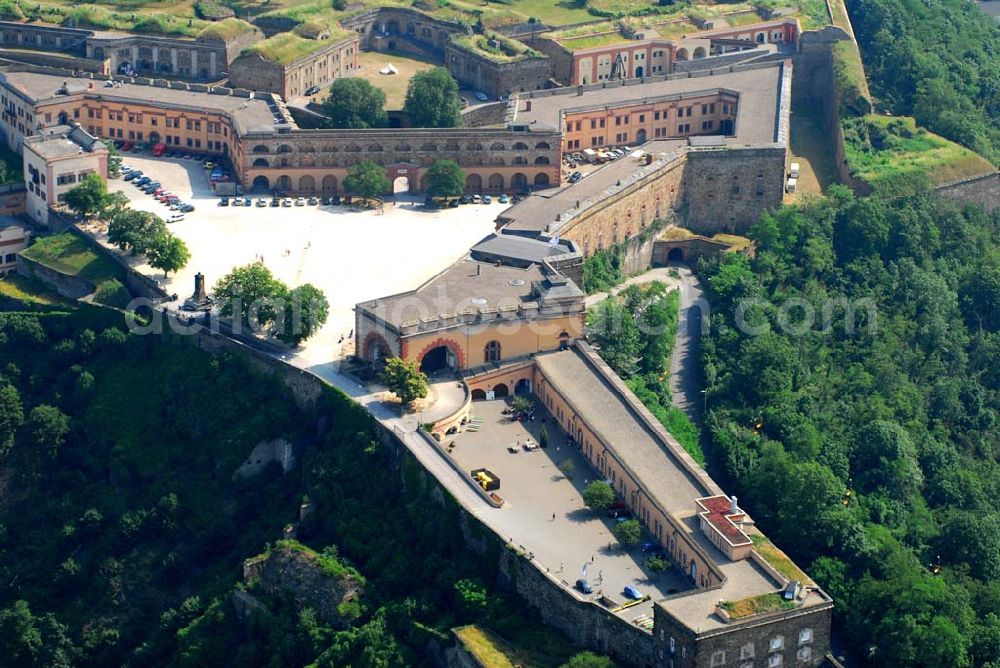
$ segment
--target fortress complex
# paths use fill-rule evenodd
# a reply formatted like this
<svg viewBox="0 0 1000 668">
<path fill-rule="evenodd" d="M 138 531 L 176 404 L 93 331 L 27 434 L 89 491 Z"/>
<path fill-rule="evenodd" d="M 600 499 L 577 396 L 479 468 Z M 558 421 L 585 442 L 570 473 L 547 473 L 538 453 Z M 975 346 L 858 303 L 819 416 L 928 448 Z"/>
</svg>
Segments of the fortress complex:
<svg viewBox="0 0 1000 668">
<path fill-rule="evenodd" d="M 738 66 L 716 73 L 581 87 L 521 95 L 511 102 L 513 123 L 561 127 L 565 152 L 614 145 L 642 146 L 642 157 L 627 157 L 608 163 L 575 184 L 538 193 L 502 212 L 496 223 L 505 233 L 544 239 L 557 237 L 574 241 L 585 256 L 636 235 L 657 219 L 676 218 L 685 226 L 699 233 L 744 232 L 763 212 L 781 205 L 788 148 L 791 89 L 791 65 L 790 61 Z"/>
<path fill-rule="evenodd" d="M 51 125 L 77 124 L 96 137 L 163 144 L 179 150 L 222 155 L 231 161 L 236 181 L 257 192 L 337 193 L 351 166 L 367 159 L 382 165 L 399 190 L 423 191 L 426 171 L 436 159 L 453 159 L 464 169 L 467 192 L 540 191 L 502 214 L 497 223 L 510 233 L 544 238 L 558 234 L 575 241 L 584 255 L 636 234 L 655 220 L 678 214 L 682 223 L 699 232 L 743 231 L 766 210 L 780 205 L 788 142 L 791 65 L 779 62 L 729 67 L 718 73 L 701 72 L 521 94 L 507 102 L 506 122 L 500 127 L 437 129 L 311 130 L 299 129 L 278 96 L 152 79 L 117 83 L 33 66 L 7 66 L 0 74 L 4 137 L 11 148 L 19 151 L 23 138 Z M 609 163 L 574 185 L 554 190 L 544 189 L 560 184 L 563 152 L 618 145 L 644 144 L 644 162 L 629 158 Z"/>
</svg>

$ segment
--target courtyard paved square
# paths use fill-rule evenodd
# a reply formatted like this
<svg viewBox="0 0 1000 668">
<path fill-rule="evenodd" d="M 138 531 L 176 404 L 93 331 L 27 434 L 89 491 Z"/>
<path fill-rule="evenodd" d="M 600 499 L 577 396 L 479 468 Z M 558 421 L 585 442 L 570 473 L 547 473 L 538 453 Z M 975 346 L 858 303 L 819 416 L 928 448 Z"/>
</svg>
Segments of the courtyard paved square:
<svg viewBox="0 0 1000 668">
<path fill-rule="evenodd" d="M 479 431 L 468 431 L 445 438 L 445 445 L 454 440 L 453 458 L 467 471 L 482 467 L 496 473 L 502 483 L 498 493 L 506 500 L 503 508 L 479 515 L 502 536 L 512 538 L 515 545 L 522 545 L 546 568 L 570 586 L 580 577 L 586 564 L 586 578 L 596 591 L 620 602 L 626 602 L 622 592 L 625 585 L 633 585 L 656 600 L 691 587 L 675 567 L 662 574 L 654 574 L 643 566 L 647 556 L 637 547 L 627 551 L 620 548 L 610 530 L 614 521 L 587 508 L 582 499 L 582 489 L 598 475 L 575 447 L 568 444 L 563 433 L 538 402 L 535 421 L 527 423 L 512 421 L 501 412 L 508 405 L 502 400 L 474 402 L 472 414 L 483 421 Z M 546 449 L 511 454 L 506 449 L 531 437 L 537 444 L 543 423 L 547 426 L 551 443 Z M 648 602 L 625 610 L 621 616 L 630 621 L 642 614 L 652 615 L 652 604 Z M 559 465 L 567 460 L 572 461 L 572 472 L 565 476 Z"/>
<path fill-rule="evenodd" d="M 182 222 L 170 224 L 170 230 L 185 241 L 193 257 L 185 268 L 165 281 L 162 274 L 141 263 L 136 266 L 182 300 L 192 294 L 194 274 L 204 273 L 208 289 L 232 268 L 253 262 L 259 256 L 274 274 L 292 287 L 308 281 L 323 290 L 331 305 L 328 323 L 296 353 L 294 363 L 305 368 L 327 363 L 345 353 L 346 336 L 354 327 L 354 303 L 411 290 L 449 266 L 494 229 L 493 219 L 508 205 L 466 205 L 453 209 L 428 211 L 415 201 L 387 203 L 382 214 L 375 211 L 355 211 L 345 206 L 261 207 L 221 207 L 208 182 L 207 172 L 200 162 L 129 154 L 124 157 L 124 162 L 161 182 L 166 189 L 197 207 Z M 168 208 L 121 179 L 109 181 L 109 190 L 126 192 L 133 208 L 153 212 L 165 218 L 171 213 Z"/>
</svg>

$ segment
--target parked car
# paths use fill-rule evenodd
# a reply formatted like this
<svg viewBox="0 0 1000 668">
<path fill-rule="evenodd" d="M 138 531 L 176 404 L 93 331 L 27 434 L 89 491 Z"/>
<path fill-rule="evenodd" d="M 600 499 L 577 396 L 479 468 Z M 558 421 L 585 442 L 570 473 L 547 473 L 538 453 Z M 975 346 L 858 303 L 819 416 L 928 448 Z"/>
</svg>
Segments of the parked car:
<svg viewBox="0 0 1000 668">
<path fill-rule="evenodd" d="M 316 94 L 320 92 L 320 87 L 314 85 L 306 89 L 305 94 L 307 96 L 311 96 Z"/>
<path fill-rule="evenodd" d="M 468 204 L 472 202 L 472 196 L 467 194 L 463 194 L 460 198 L 460 203 L 463 204 Z"/>
<path fill-rule="evenodd" d="M 280 199 L 277 197 L 273 197 L 270 201 L 270 206 L 273 207 L 279 207 L 280 205 Z"/>
<path fill-rule="evenodd" d="M 485 204 L 491 204 L 492 202 L 492 198 L 491 196 L 487 194 L 488 195 L 483 195 L 482 199 L 482 203 Z"/>
<path fill-rule="evenodd" d="M 229 205 L 229 198 L 227 197 L 221 197 L 218 202 L 218 206 L 224 207 L 228 207 Z"/>
<path fill-rule="evenodd" d="M 575 184 L 583 178 L 583 174 L 579 171 L 574 171 L 570 176 L 568 180 L 570 184 Z"/>
<path fill-rule="evenodd" d="M 293 206 L 292 198 L 286 197 L 282 200 L 282 206 L 285 207 L 289 207 Z"/>
<path fill-rule="evenodd" d="M 243 205 L 243 199 L 239 197 L 234 197 L 232 200 L 232 206 L 238 207 L 242 207 Z"/>
<path fill-rule="evenodd" d="M 251 197 L 247 196 L 248 197 L 244 197 L 244 206 L 248 207 L 252 207 L 253 202 Z"/>
<path fill-rule="evenodd" d="M 211 161 L 207 160 L 206 160 L 203 165 L 204 169 L 208 169 L 210 170 L 214 168 L 215 167 L 215 163 Z"/>
<path fill-rule="evenodd" d="M 581 579 L 583 578 L 577 580 L 574 587 L 584 594 L 588 594 L 588 595 L 593 593 L 593 589 L 589 582 L 585 579 Z"/>
<path fill-rule="evenodd" d="M 305 198 L 304 198 L 300 196 L 296 198 L 295 202 L 295 206 L 304 206 L 306 202 Z"/>
<path fill-rule="evenodd" d="M 635 587 L 631 585 L 626 585 L 623 589 L 623 595 L 627 598 L 633 600 L 639 600 L 643 598 L 643 596 L 639 590 Z"/>
<path fill-rule="evenodd" d="M 484 102 L 489 100 L 489 97 L 484 93 L 480 91 L 478 91 L 474 93 L 474 97 L 479 101 Z"/>
<path fill-rule="evenodd" d="M 195 207 L 188 203 L 184 203 L 180 205 L 179 210 L 184 213 L 187 213 L 195 211 Z"/>
<path fill-rule="evenodd" d="M 133 149 L 134 147 L 134 143 L 130 141 L 126 141 L 120 148 L 123 152 L 129 151 Z"/>
<path fill-rule="evenodd" d="M 184 214 L 177 213 L 179 214 L 174 214 L 169 217 L 166 222 L 171 223 L 180 222 L 184 220 L 185 218 Z"/>
<path fill-rule="evenodd" d="M 478 204 L 482 202 L 482 196 L 478 194 L 474 194 L 476 195 L 473 195 L 471 201 L 474 203 Z"/>
<path fill-rule="evenodd" d="M 328 196 L 323 196 L 321 199 L 321 204 L 325 206 L 330 205 L 331 203 L 331 198 Z"/>
<path fill-rule="evenodd" d="M 339 194 L 337 194 L 333 196 L 332 200 L 332 204 L 338 207 L 341 203 L 341 198 Z"/>
<path fill-rule="evenodd" d="M 134 182 L 137 186 L 141 187 L 151 182 L 152 180 L 149 176 L 141 176 L 136 178 Z"/>
<path fill-rule="evenodd" d="M 310 205 L 317 205 L 320 201 L 314 196 L 308 198 L 307 203 Z"/>
<path fill-rule="evenodd" d="M 267 200 L 263 198 L 258 198 L 256 202 L 256 206 L 259 207 L 266 207 L 267 205 Z"/>
<path fill-rule="evenodd" d="M 502 204 L 508 204 L 510 200 L 508 196 L 505 194 L 501 194 L 498 198 L 498 202 Z"/>
<path fill-rule="evenodd" d="M 124 181 L 132 181 L 140 178 L 144 175 L 141 171 L 137 170 L 133 170 L 124 175 Z"/>
</svg>

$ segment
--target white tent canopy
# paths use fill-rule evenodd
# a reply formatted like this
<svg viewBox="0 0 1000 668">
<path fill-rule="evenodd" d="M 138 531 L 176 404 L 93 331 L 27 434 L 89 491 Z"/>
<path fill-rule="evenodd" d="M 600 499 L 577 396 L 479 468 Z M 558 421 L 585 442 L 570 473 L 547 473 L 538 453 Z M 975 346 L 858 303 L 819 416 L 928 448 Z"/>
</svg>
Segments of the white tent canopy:
<svg viewBox="0 0 1000 668">
<path fill-rule="evenodd" d="M 398 74 L 399 70 L 392 64 L 390 63 L 378 71 L 380 74 L 387 75 Z"/>
</svg>

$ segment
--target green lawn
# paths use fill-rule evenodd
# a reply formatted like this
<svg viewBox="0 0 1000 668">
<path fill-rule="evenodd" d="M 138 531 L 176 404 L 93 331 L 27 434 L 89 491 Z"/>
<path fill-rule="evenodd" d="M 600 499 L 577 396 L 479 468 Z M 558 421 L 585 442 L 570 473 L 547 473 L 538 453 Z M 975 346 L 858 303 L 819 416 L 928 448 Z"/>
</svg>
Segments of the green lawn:
<svg viewBox="0 0 1000 668">
<path fill-rule="evenodd" d="M 732 619 L 740 619 L 762 613 L 791 609 L 796 606 L 795 601 L 787 601 L 779 593 L 767 593 L 735 601 L 723 601 L 720 606 L 729 614 Z"/>
<path fill-rule="evenodd" d="M 992 172 L 995 168 L 989 161 L 968 149 L 916 126 L 912 118 L 869 115 L 861 118 L 843 119 L 845 153 L 852 176 L 887 196 L 907 194 L 915 182 L 925 181 L 933 186 Z"/>
<path fill-rule="evenodd" d="M 22 254 L 26 257 L 45 265 L 61 273 L 86 279 L 96 284 L 118 277 L 121 273 L 112 261 L 98 254 L 81 238 L 74 234 L 68 232 L 40 238 Z"/>
<path fill-rule="evenodd" d="M 18 274 L 9 274 L 0 281 L 0 295 L 23 302 L 43 306 L 56 306 L 70 304 L 70 302 L 51 290 L 43 283 L 36 279 L 22 276 Z"/>
</svg>

